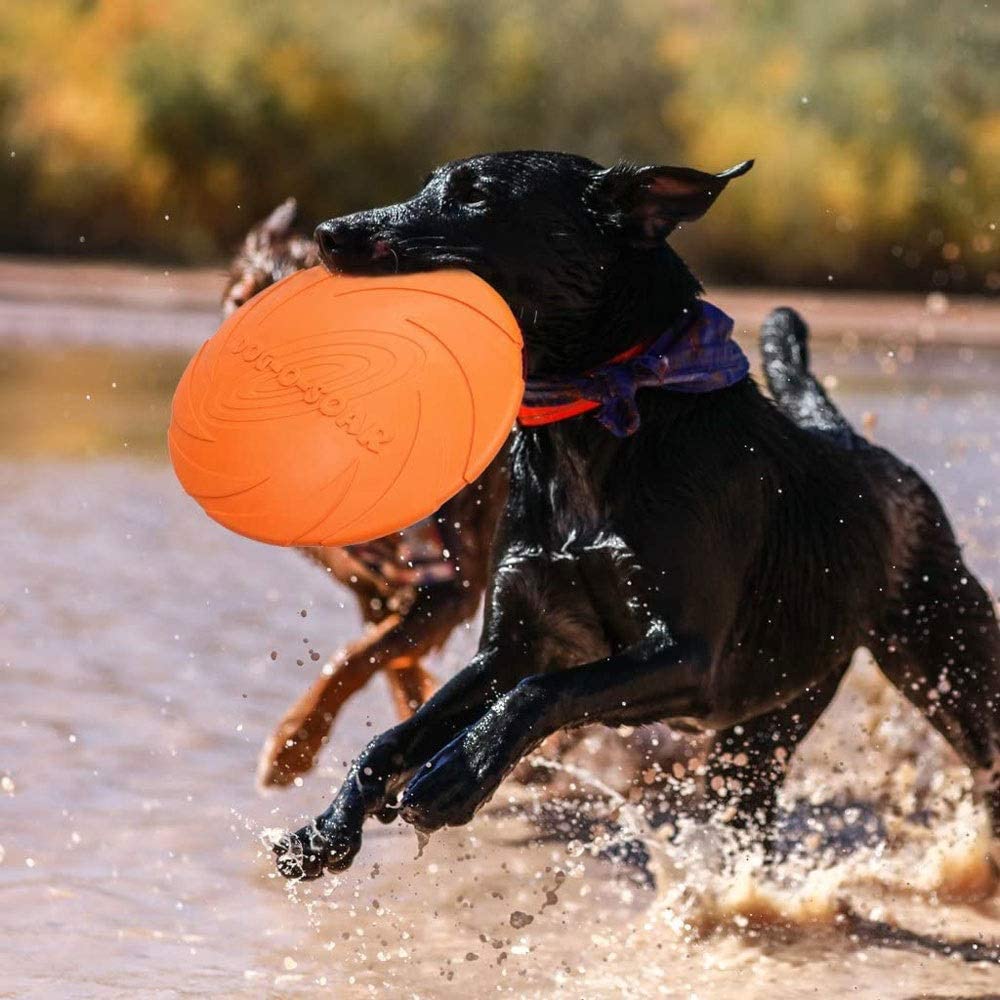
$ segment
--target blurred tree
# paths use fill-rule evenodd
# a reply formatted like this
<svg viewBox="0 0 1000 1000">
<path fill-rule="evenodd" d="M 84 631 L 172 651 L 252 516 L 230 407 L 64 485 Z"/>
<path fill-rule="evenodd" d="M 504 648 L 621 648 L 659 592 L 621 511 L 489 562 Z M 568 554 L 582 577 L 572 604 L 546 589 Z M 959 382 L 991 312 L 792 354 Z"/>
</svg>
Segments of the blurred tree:
<svg viewBox="0 0 1000 1000">
<path fill-rule="evenodd" d="M 735 185 L 715 211 L 711 232 L 691 232 L 688 243 L 718 272 L 740 279 L 883 287 L 942 287 L 1000 291 L 1000 246 L 996 231 L 1000 173 L 1000 108 L 997 104 L 996 74 L 1000 58 L 1000 16 L 987 4 L 962 0 L 841 0 L 836 6 L 788 0 L 714 4 L 710 23 L 675 26 L 664 33 L 661 50 L 682 84 L 667 99 L 666 119 L 684 136 L 688 157 L 711 165 L 756 154 L 755 183 Z"/>
<path fill-rule="evenodd" d="M 728 193 L 709 223 L 680 235 L 695 260 L 716 277 L 735 280 L 907 286 L 998 290 L 1000 280 L 995 214 L 1000 115 L 990 96 L 1000 39 L 997 16 L 976 0 L 844 0 L 835 6 L 796 0 L 582 0 L 567 5 L 525 0 L 413 0 L 328 4 L 307 0 L 15 0 L 0 7 L 0 125 L 8 147 L 0 161 L 0 249 L 158 256 L 194 261 L 218 258 L 252 222 L 289 193 L 300 197 L 306 218 L 316 219 L 408 195 L 433 163 L 482 150 L 536 146 L 580 151 L 599 160 L 686 161 L 711 170 L 756 155 L 757 170 Z"/>
</svg>

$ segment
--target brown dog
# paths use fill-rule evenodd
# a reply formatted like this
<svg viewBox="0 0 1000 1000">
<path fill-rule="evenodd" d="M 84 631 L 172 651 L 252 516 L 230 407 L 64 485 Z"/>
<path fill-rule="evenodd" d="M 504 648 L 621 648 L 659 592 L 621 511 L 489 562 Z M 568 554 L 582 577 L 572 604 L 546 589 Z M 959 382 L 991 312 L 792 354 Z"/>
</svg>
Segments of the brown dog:
<svg viewBox="0 0 1000 1000">
<path fill-rule="evenodd" d="M 369 630 L 328 663 L 308 691 L 290 707 L 261 751 L 257 779 L 262 786 L 285 786 L 313 766 L 334 721 L 345 702 L 380 670 L 386 671 L 397 712 L 404 719 L 430 696 L 435 685 L 422 664 L 424 656 L 441 647 L 456 627 L 474 615 L 486 585 L 490 542 L 506 490 L 505 450 L 475 483 L 444 504 L 435 515 L 397 534 L 360 545 L 345 547 L 313 547 L 301 550 L 354 592 Z M 261 290 L 296 271 L 319 263 L 315 241 L 295 231 L 296 203 L 291 197 L 249 232 L 232 263 L 223 301 L 223 312 L 228 316 Z"/>
</svg>

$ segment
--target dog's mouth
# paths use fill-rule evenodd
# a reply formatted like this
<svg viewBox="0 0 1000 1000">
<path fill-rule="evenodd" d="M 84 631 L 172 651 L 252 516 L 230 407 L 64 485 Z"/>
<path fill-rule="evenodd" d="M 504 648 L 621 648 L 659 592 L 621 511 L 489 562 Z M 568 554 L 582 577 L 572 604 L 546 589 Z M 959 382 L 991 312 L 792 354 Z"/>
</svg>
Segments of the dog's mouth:
<svg viewBox="0 0 1000 1000">
<path fill-rule="evenodd" d="M 411 273 L 449 268 L 465 268 L 480 273 L 482 261 L 467 250 L 461 251 L 444 247 L 415 247 L 394 245 L 386 241 L 377 241 L 370 255 L 338 255 L 322 258 L 324 264 L 331 272 L 354 275 L 375 275 Z M 385 242 L 384 249 L 376 245 Z"/>
<path fill-rule="evenodd" d="M 337 233 L 334 239 L 320 227 L 316 234 L 321 261 L 331 272 L 355 275 L 378 275 L 398 273 L 410 273 L 448 268 L 467 268 L 483 276 L 484 262 L 482 255 L 473 245 L 457 246 L 440 236 L 405 236 L 384 233 L 365 238 L 353 233 L 349 240 Z"/>
</svg>

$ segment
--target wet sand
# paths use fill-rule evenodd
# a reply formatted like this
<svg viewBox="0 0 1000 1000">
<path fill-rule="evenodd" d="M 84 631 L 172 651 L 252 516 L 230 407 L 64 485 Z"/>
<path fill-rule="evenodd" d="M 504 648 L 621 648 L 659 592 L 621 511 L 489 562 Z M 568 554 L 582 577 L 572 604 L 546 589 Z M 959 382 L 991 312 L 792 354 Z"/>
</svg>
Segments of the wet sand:
<svg viewBox="0 0 1000 1000">
<path fill-rule="evenodd" d="M 180 491 L 166 462 L 163 438 L 169 396 L 192 342 L 211 329 L 210 280 L 181 302 L 51 293 L 43 310 L 22 271 L 20 299 L 11 292 L 0 265 L 0 496 L 5 526 L 4 571 L 0 585 L 0 657 L 5 735 L 0 754 L 0 997 L 399 996 L 873 998 L 1000 996 L 1000 965 L 882 946 L 838 916 L 845 909 L 931 938 L 1000 941 L 1000 901 L 992 889 L 983 816 L 968 800 L 969 773 L 861 654 L 835 703 L 796 759 L 786 793 L 791 837 L 805 853 L 765 875 L 752 851 L 739 854 L 735 874 L 718 876 L 725 835 L 711 825 L 685 824 L 674 843 L 638 807 L 605 793 L 633 777 L 607 741 L 581 747 L 561 786 L 591 802 L 564 805 L 567 821 L 588 810 L 605 821 L 582 837 L 535 821 L 539 809 L 552 819 L 551 790 L 503 786 L 491 809 L 468 828 L 435 836 L 420 857 L 408 828 L 373 825 L 355 867 L 342 877 L 296 888 L 276 878 L 261 839 L 268 828 L 298 825 L 326 801 L 351 754 L 392 716 L 380 679 L 354 700 L 336 728 L 322 766 L 299 787 L 261 798 L 252 785 L 261 740 L 316 667 L 301 650 L 331 652 L 359 628 L 351 600 L 298 555 L 237 538 L 210 522 Z M 1000 515 L 995 498 L 1000 472 L 1000 352 L 923 338 L 912 325 L 893 344 L 824 325 L 815 363 L 850 416 L 922 469 L 943 496 L 974 568 L 995 594 L 1000 580 Z M 460 666 L 474 647 L 474 628 L 456 636 L 433 667 L 441 677 Z M 94 278 L 61 272 L 46 277 L 50 289 Z M 74 334 L 59 326 L 56 305 L 78 318 Z M 618 745 L 649 740 L 640 732 L 613 736 Z"/>
</svg>

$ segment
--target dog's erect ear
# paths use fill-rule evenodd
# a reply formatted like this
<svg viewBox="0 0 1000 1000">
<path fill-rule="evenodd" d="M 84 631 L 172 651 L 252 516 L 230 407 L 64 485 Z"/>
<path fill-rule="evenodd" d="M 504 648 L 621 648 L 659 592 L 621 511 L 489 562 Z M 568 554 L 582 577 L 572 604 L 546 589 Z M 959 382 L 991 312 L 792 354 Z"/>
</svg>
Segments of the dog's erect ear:
<svg viewBox="0 0 1000 1000">
<path fill-rule="evenodd" d="M 273 210 L 259 225 L 259 233 L 269 239 L 284 239 L 289 235 L 296 219 L 298 210 L 297 202 L 294 197 L 290 197 Z"/>
<path fill-rule="evenodd" d="M 633 167 L 626 165 L 612 167 L 597 176 L 598 189 L 604 197 L 611 200 L 615 213 L 635 241 L 643 245 L 654 245 L 664 239 L 679 223 L 698 219 L 707 211 L 730 180 L 749 172 L 754 160 L 748 160 L 718 174 L 705 173 L 691 168 L 670 166 Z"/>
</svg>

